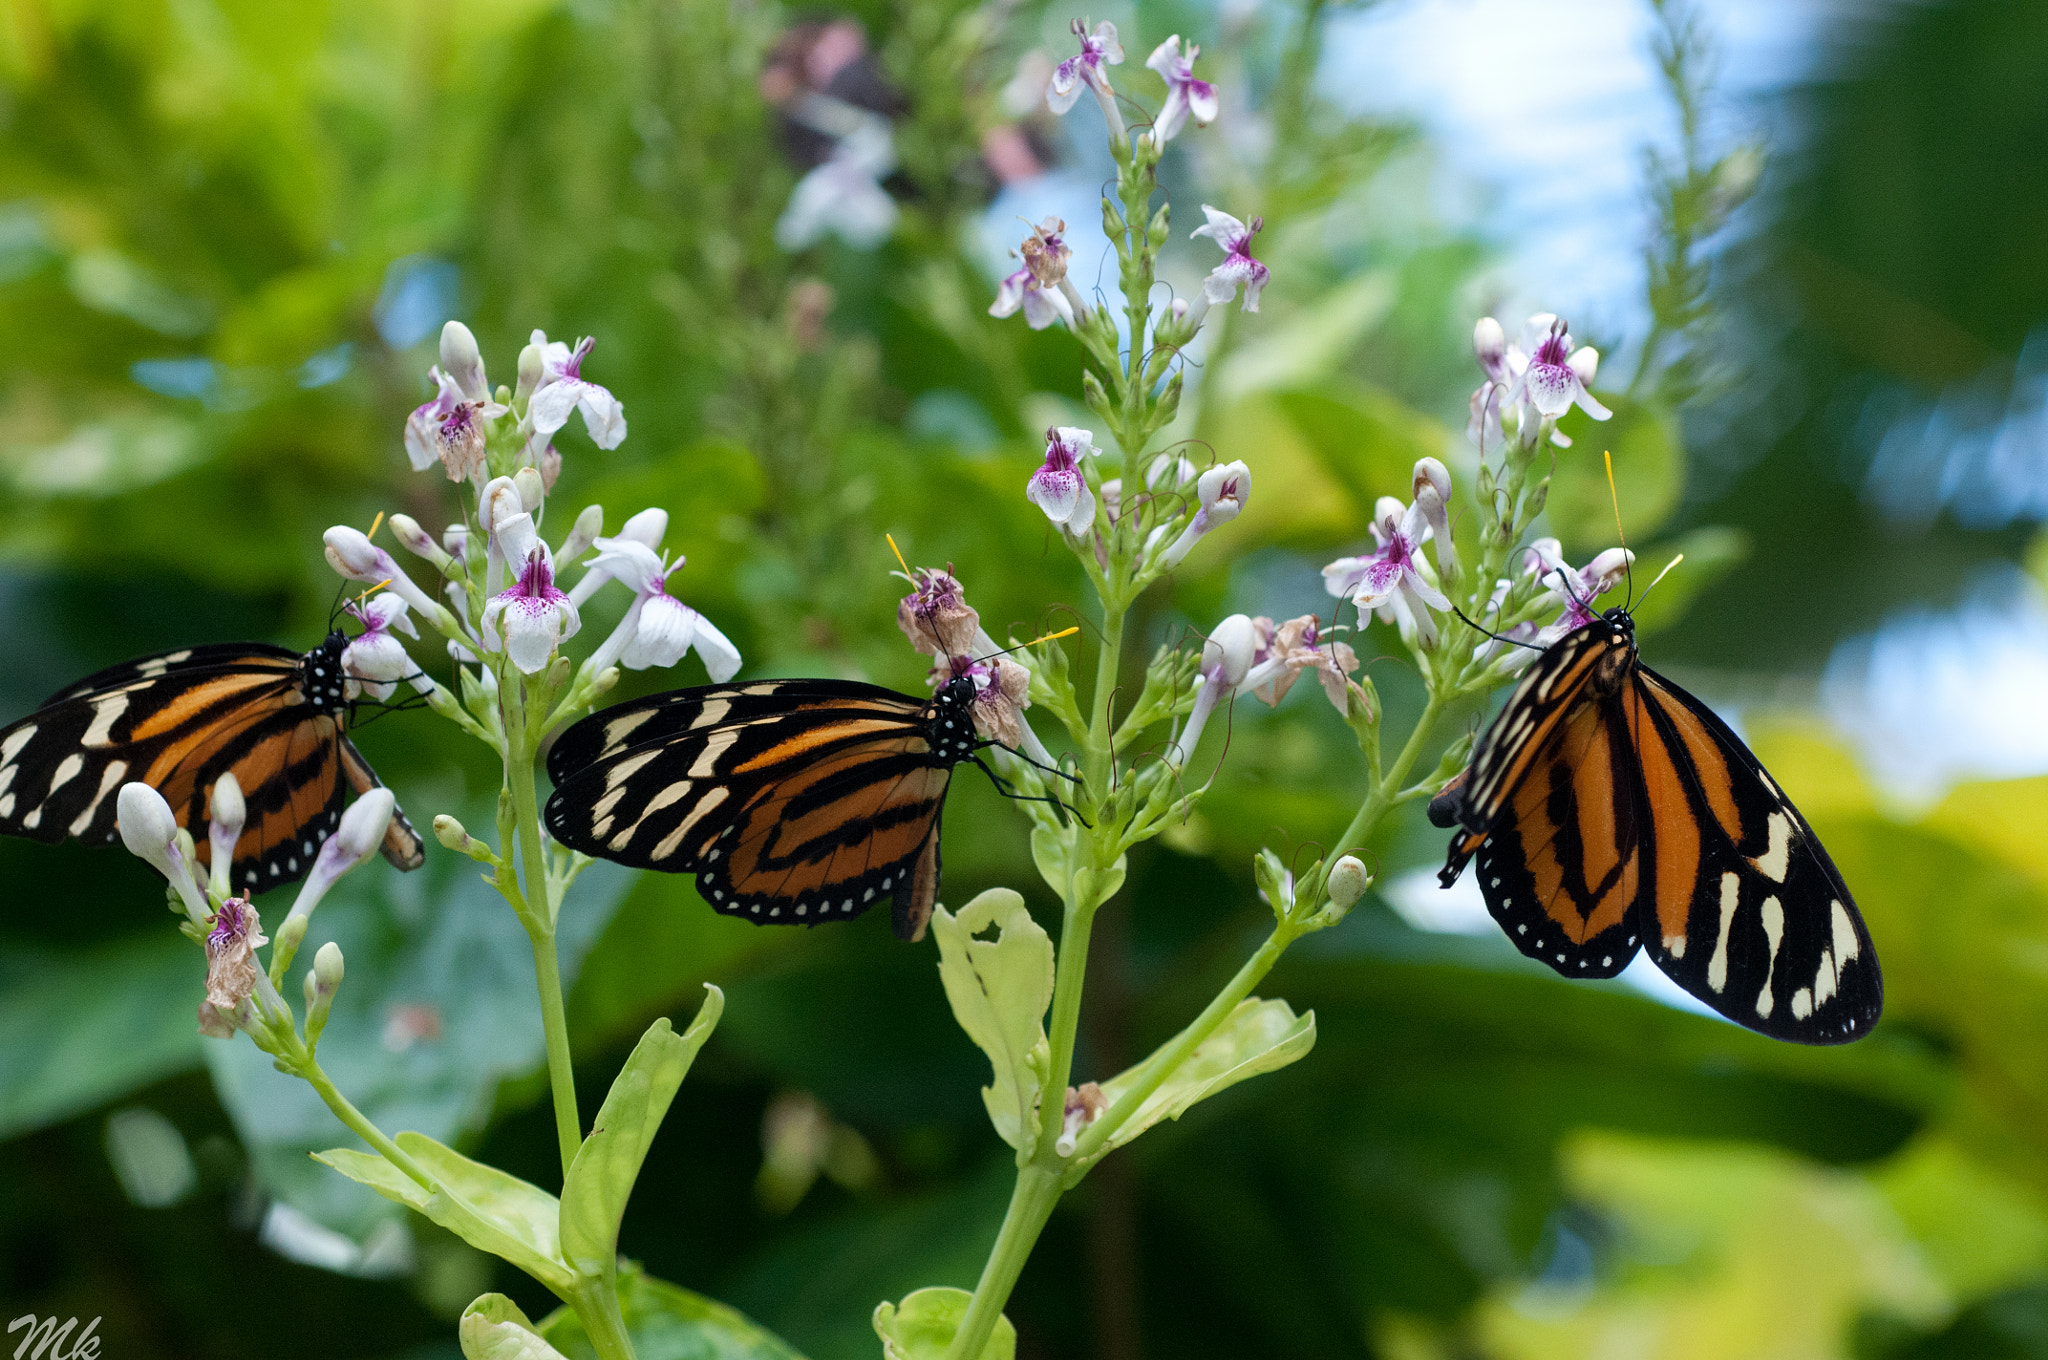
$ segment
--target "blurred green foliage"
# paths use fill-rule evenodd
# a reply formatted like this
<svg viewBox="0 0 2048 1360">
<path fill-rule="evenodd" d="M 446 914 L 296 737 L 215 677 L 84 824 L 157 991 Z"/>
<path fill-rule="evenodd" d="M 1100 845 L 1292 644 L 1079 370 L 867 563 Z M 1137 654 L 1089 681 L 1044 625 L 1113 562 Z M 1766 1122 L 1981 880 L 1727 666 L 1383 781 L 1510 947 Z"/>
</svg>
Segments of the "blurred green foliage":
<svg viewBox="0 0 2048 1360">
<path fill-rule="evenodd" d="M 953 561 L 994 633 L 1063 625 L 1082 584 L 1020 492 L 1044 424 L 1074 418 L 1072 340 L 993 321 L 974 225 L 992 187 L 978 152 L 1020 54 L 1064 35 L 1064 10 L 930 0 L 856 4 L 880 76 L 899 90 L 900 230 L 880 251 L 779 251 L 771 228 L 800 172 L 758 84 L 789 14 L 725 0 L 485 3 L 13 0 L 0 9 L 0 318 L 14 339 L 0 388 L 0 720 L 101 663 L 198 640 L 315 637 L 333 601 L 318 531 L 394 509 L 445 523 L 450 487 L 407 471 L 397 438 L 445 314 L 468 320 L 501 379 L 530 328 L 598 337 L 591 371 L 626 402 L 633 436 L 614 454 L 565 440 L 564 503 L 670 509 L 680 594 L 731 632 L 755 674 L 834 672 L 912 688 L 920 668 L 895 631 L 884 529 L 919 563 Z M 1758 750 L 1856 885 L 1891 986 L 1880 1032 L 1847 1051 L 1795 1051 L 1615 988 L 1561 982 L 1496 938 L 1421 934 L 1377 900 L 1288 960 L 1265 991 L 1317 1016 L 1316 1050 L 1109 1157 L 1055 1219 L 1011 1306 L 1020 1356 L 1741 1356 L 2039 1356 L 2048 1342 L 2047 780 L 1961 786 L 1929 810 L 1892 808 L 1812 719 L 1750 717 Z M 1560 455 L 1551 526 L 1575 554 L 1606 542 L 1611 512 L 1595 459 L 1612 447 L 1625 520 L 1650 565 L 1688 554 L 1644 617 L 1653 665 L 1800 693 L 1834 642 L 1906 600 L 1945 603 L 1973 565 L 2019 557 L 2027 530 L 1882 520 L 1838 404 L 1879 384 L 1934 385 L 2006 363 L 2047 310 L 2035 237 L 2048 170 L 2037 6 L 1919 5 L 1857 30 L 1839 77 L 1793 96 L 1812 133 L 1725 262 L 1730 326 L 1683 370 L 1715 419 L 1651 391 L 1616 394 L 1617 421 Z M 0 841 L 13 904 L 0 945 L 0 1301 L 15 1314 L 101 1315 L 107 1356 L 449 1357 L 461 1308 L 491 1287 L 541 1318 L 547 1297 L 426 1223 L 343 1274 L 285 1260 L 258 1236 L 273 1203 L 364 1241 L 388 1207 L 304 1158 L 340 1132 L 249 1048 L 196 1037 L 199 970 L 142 866 L 114 854 Z M 717 980 L 728 1009 L 648 1156 L 621 1243 L 654 1276 L 730 1303 L 816 1360 L 875 1355 L 874 1304 L 933 1284 L 971 1285 L 1004 1204 L 1010 1162 L 978 1099 L 990 1069 L 948 1014 L 931 946 L 901 947 L 878 919 L 827 932 L 767 932 L 709 913 L 682 880 L 591 871 L 565 924 L 585 1109 L 594 1110 L 637 1035 Z M 1271 153 L 1190 133 L 1165 168 L 1183 218 L 1203 195 L 1268 217 L 1275 282 L 1258 317 L 1230 316 L 1179 433 L 1253 465 L 1257 494 L 1139 617 L 1150 650 L 1234 608 L 1280 616 L 1323 607 L 1316 566 L 1360 543 L 1372 505 L 1429 452 L 1463 475 L 1470 297 L 1487 249 L 1399 196 L 1428 151 L 1410 130 L 1346 118 L 1315 93 L 1323 5 L 1215 12 L 1152 0 L 1116 17 L 1134 54 L 1176 29 L 1208 47 L 1234 117 L 1256 108 Z M 313 934 L 343 941 L 350 972 L 325 1043 L 335 1076 L 372 1114 L 544 1183 L 554 1154 L 518 931 L 467 873 L 438 854 L 418 876 L 366 869 L 322 908 Z M 1360 777 L 1348 732 L 1310 688 L 1276 712 L 1236 707 L 1227 762 L 1200 816 L 1132 857 L 1126 896 L 1097 925 L 1081 1071 L 1112 1073 L 1173 1031 L 1232 969 L 1261 920 L 1247 858 L 1263 840 L 1307 858 L 1344 824 Z M 497 779 L 439 725 L 418 714 L 372 725 L 360 742 L 413 815 L 472 814 Z M 947 900 L 1014 886 L 1049 925 L 1020 818 L 986 787 L 959 780 L 946 823 Z M 756 1191 L 771 1100 L 800 1091 L 873 1157 L 865 1174 L 820 1174 L 793 1209 Z M 132 1106 L 160 1111 L 184 1137 L 196 1190 L 163 1208 L 137 1203 L 107 1150 Z M 1374 846 L 1384 881 L 1443 853 L 1418 814 Z M 1396 727 L 1420 694 L 1398 660 L 1371 665 Z M 1692 283 L 1667 273 L 1668 305 L 1693 307 Z M 598 600 L 584 627 L 608 629 L 623 602 Z M 711 1306 L 664 1294 L 649 1315 Z"/>
</svg>

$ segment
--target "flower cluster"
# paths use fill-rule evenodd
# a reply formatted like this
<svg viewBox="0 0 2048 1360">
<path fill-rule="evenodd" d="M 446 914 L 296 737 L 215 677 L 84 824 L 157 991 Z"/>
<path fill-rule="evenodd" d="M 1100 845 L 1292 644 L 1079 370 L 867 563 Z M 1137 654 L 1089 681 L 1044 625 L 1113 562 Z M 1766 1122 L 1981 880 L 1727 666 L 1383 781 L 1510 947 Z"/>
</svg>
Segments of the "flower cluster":
<svg viewBox="0 0 2048 1360">
<path fill-rule="evenodd" d="M 1303 672 L 1314 671 L 1327 698 L 1340 714 L 1350 715 L 1376 709 L 1376 700 L 1351 677 L 1361 666 L 1353 648 L 1335 635 L 1343 630 L 1324 623 L 1315 615 L 1305 615 L 1276 624 L 1270 617 L 1232 614 L 1220 622 L 1205 642 L 1198 667 L 1193 705 L 1185 725 L 1172 744 L 1168 759 L 1173 765 L 1184 765 L 1194 750 L 1212 713 L 1227 700 L 1248 694 L 1276 708 Z"/>
<path fill-rule="evenodd" d="M 668 593 L 668 582 L 684 563 L 659 552 L 668 516 L 654 509 L 632 517 L 616 537 L 603 537 L 603 511 L 594 505 L 581 512 L 557 548 L 541 537 L 548 495 L 562 460 L 551 439 L 577 413 L 598 448 L 616 448 L 628 432 L 622 404 L 582 372 L 595 342 L 586 338 L 572 348 L 535 330 L 519 361 L 518 387 L 484 400 L 487 384 L 474 337 L 460 322 L 449 322 L 441 335 L 440 363 L 428 374 L 441 393 L 408 420 L 405 442 L 417 469 L 440 462 L 452 478 L 469 480 L 477 489 L 477 519 L 453 525 L 438 540 L 405 514 L 390 519 L 396 538 L 443 577 L 445 605 L 363 532 L 338 525 L 325 534 L 328 561 L 341 576 L 389 590 L 350 608 L 364 629 L 342 656 L 352 690 L 385 700 L 400 681 L 410 681 L 451 717 L 454 700 L 438 692 L 396 634 L 417 637 L 414 615 L 440 631 L 458 662 L 502 658 L 521 675 L 541 674 L 582 626 L 581 607 L 604 584 L 616 578 L 635 593 L 626 615 L 584 666 L 591 678 L 613 667 L 671 666 L 695 649 L 715 680 L 729 679 L 740 667 L 739 651 L 707 618 Z M 476 678 L 473 692 L 489 698 L 499 678 L 489 665 Z M 574 589 L 564 590 L 560 573 L 589 554 Z"/>
</svg>

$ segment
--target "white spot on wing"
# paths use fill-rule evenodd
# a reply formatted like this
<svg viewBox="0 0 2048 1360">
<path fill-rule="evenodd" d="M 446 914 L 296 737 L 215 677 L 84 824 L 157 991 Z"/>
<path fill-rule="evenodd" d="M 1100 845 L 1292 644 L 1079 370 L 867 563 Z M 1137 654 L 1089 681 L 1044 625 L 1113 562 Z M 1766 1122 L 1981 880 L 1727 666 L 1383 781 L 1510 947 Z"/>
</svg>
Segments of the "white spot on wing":
<svg viewBox="0 0 2048 1360">
<path fill-rule="evenodd" d="M 1783 883 L 1789 871 L 1789 861 L 1793 835 L 1793 827 L 1790 818 L 1783 813 L 1773 812 L 1768 819 L 1769 846 L 1764 854 L 1750 861 L 1759 871 L 1774 882 Z"/>
<path fill-rule="evenodd" d="M 128 770 L 127 761 L 111 761 L 103 771 L 99 786 L 92 800 L 67 829 L 72 836 L 82 836 L 90 826 L 107 795 L 121 780 Z"/>
<path fill-rule="evenodd" d="M 1776 956 L 1782 941 L 1785 915 L 1777 897 L 1767 897 L 1760 906 L 1760 917 L 1769 948 L 1765 979 L 1756 1006 L 1759 1018 L 1769 1018 L 1774 1008 L 1774 999 L 1771 986 Z"/>
<path fill-rule="evenodd" d="M 657 860 L 665 859 L 674 853 L 684 837 L 703 817 L 726 801 L 729 796 L 728 788 L 721 785 L 707 791 L 676 828 L 656 845 L 651 856 Z M 715 850 L 708 858 L 716 858 Z"/>
<path fill-rule="evenodd" d="M 691 724 L 691 728 L 695 729 L 714 725 L 723 720 L 731 708 L 730 702 L 725 700 L 714 700 L 705 703 L 699 715 Z"/>
<path fill-rule="evenodd" d="M 21 727 L 0 741 L 0 762 L 11 762 L 20 751 L 34 736 L 38 728 L 33 723 Z"/>
<path fill-rule="evenodd" d="M 130 702 L 126 693 L 117 693 L 94 704 L 94 718 L 82 738 L 82 744 L 89 748 L 102 748 L 110 744 L 112 726 L 125 714 Z"/>
<path fill-rule="evenodd" d="M 84 770 L 84 760 L 82 756 L 74 752 L 63 760 L 57 767 L 45 794 L 45 799 Z"/>
<path fill-rule="evenodd" d="M 691 776 L 701 778 L 715 774 L 719 757 L 737 741 L 741 733 L 741 729 L 714 733 L 706 739 L 705 747 L 688 771 Z"/>
<path fill-rule="evenodd" d="M 1719 920 L 1716 946 L 1707 970 L 1707 982 L 1711 990 L 1718 994 L 1724 990 L 1727 978 L 1727 950 L 1731 927 L 1739 900 L 1740 879 L 1734 872 L 1725 872 L 1721 878 L 1719 902 Z"/>
</svg>

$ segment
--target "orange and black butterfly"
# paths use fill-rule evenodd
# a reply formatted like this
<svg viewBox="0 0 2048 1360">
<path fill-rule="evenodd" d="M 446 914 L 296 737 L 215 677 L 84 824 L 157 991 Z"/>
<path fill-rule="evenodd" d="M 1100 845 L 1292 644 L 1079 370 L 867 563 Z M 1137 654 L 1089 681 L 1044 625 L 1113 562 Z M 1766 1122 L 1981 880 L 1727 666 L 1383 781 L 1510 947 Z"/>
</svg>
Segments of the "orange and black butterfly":
<svg viewBox="0 0 2048 1360">
<path fill-rule="evenodd" d="M 1882 982 L 1874 948 L 1845 883 L 1810 827 L 1739 738 L 1703 703 L 1640 663 L 1629 611 L 1618 607 L 1544 649 L 1477 743 L 1469 769 L 1429 805 L 1433 823 L 1459 827 L 1439 882 L 1449 888 L 1473 858 L 1488 909 L 1520 951 L 1571 978 L 1608 978 L 1622 971 L 1641 947 L 1686 990 L 1735 1023 L 1780 1039 L 1813 1044 L 1845 1043 L 1867 1033 L 1882 1012 Z"/>
<path fill-rule="evenodd" d="M 162 793 L 203 861 L 209 858 L 208 811 L 214 783 L 232 771 L 243 793 L 248 817 L 234 851 L 231 881 L 237 891 L 259 891 L 298 880 L 310 868 L 322 842 L 339 825 L 345 785 L 363 794 L 380 782 L 346 735 L 351 713 L 340 662 L 348 638 L 337 630 L 305 655 L 260 643 L 207 644 L 111 666 L 56 693 L 28 716 L 0 731 L 0 833 L 55 843 L 69 836 L 96 845 L 116 841 L 116 793 L 126 781 L 144 782 Z M 423 863 L 423 843 L 403 814 L 395 811 L 382 848 L 386 858 L 403 870 Z"/>
<path fill-rule="evenodd" d="M 972 717 L 976 682 L 964 675 L 944 683 L 928 701 L 869 684 L 835 679 L 782 679 L 681 689 L 613 707 L 565 730 L 547 758 L 555 789 L 545 808 L 546 825 L 557 841 L 578 851 L 634 867 L 696 874 L 699 893 L 715 910 L 763 924 L 808 925 L 851 918 L 886 899 L 898 937 L 920 939 L 935 903 L 940 877 L 940 821 L 953 768 L 992 743 L 977 738 Z"/>
</svg>

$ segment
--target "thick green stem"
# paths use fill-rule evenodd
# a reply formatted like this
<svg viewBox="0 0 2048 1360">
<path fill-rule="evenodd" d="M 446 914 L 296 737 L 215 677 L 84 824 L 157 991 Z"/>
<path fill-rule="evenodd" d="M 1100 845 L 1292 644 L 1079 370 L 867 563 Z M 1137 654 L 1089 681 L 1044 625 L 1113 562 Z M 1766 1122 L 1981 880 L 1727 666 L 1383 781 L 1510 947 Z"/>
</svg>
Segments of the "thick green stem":
<svg viewBox="0 0 2048 1360">
<path fill-rule="evenodd" d="M 1006 1216 L 948 1354 L 948 1360 L 976 1360 L 985 1348 L 1018 1277 L 1062 1190 L 1059 1173 L 1034 1165 L 1020 1170 Z"/>
<path fill-rule="evenodd" d="M 586 1288 L 575 1291 L 570 1301 L 584 1327 L 586 1337 L 602 1360 L 634 1360 L 635 1352 L 626 1327 L 618 1300 L 615 1280 L 608 1273 L 606 1278 Z"/>
</svg>

